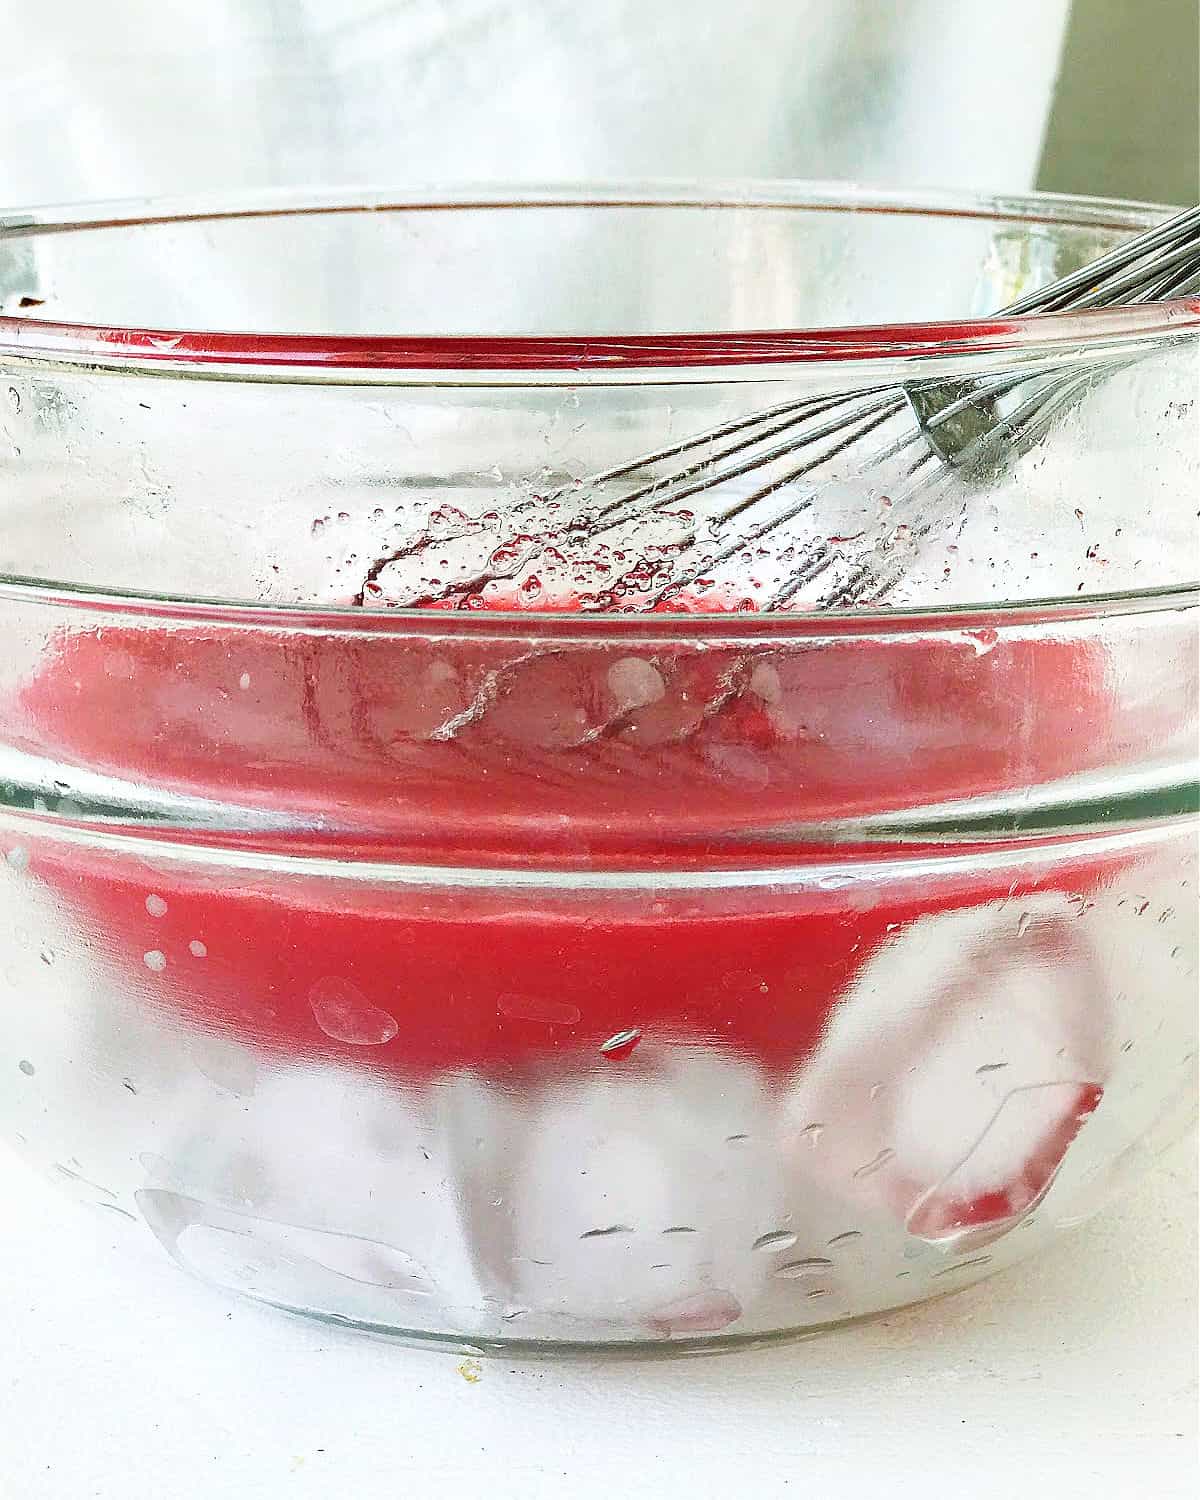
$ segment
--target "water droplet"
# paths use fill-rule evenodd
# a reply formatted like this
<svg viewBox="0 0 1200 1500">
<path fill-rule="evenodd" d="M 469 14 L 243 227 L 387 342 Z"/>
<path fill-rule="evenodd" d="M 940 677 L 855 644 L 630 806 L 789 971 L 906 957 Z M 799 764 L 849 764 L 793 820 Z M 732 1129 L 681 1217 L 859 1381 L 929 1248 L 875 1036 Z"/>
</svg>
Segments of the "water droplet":
<svg viewBox="0 0 1200 1500">
<path fill-rule="evenodd" d="M 884 1148 L 870 1161 L 857 1168 L 852 1174 L 855 1180 L 871 1176 L 887 1165 L 895 1156 L 895 1151 L 891 1148 Z"/>
<path fill-rule="evenodd" d="M 813 1288 L 806 1292 L 806 1298 L 813 1299 L 823 1297 L 830 1294 L 828 1288 Z"/>
<path fill-rule="evenodd" d="M 22 403 L 20 394 L 16 387 L 10 386 L 8 389 L 8 399 L 13 411 L 18 414 L 21 410 Z"/>
<path fill-rule="evenodd" d="M 862 1232 L 857 1230 L 853 1229 L 840 1233 L 827 1241 L 827 1244 L 832 1247 L 849 1243 L 859 1239 L 863 1238 Z"/>
<path fill-rule="evenodd" d="M 158 950 L 151 950 L 143 953 L 143 961 L 147 968 L 154 972 L 161 972 L 167 967 L 167 960 L 164 954 Z"/>
<path fill-rule="evenodd" d="M 387 1242 L 243 1214 L 160 1188 L 146 1188 L 134 1193 L 135 1202 L 158 1240 L 179 1264 L 208 1280 L 285 1302 L 318 1304 L 355 1295 L 355 1286 L 367 1286 L 424 1298 L 432 1294 L 432 1285 L 425 1269 L 409 1254 Z"/>
<path fill-rule="evenodd" d="M 662 1235 L 693 1234 L 698 1231 L 692 1226 L 682 1225 L 677 1225 L 666 1228 L 661 1231 Z"/>
<path fill-rule="evenodd" d="M 932 1272 L 931 1280 L 962 1271 L 987 1265 L 993 1260 L 993 1255 L 985 1254 L 947 1266 Z"/>
<path fill-rule="evenodd" d="M 157 894 L 150 894 L 145 899 L 145 909 L 151 917 L 159 918 L 165 915 L 168 909 L 168 905 L 164 898 Z"/>
<path fill-rule="evenodd" d="M 29 1060 L 23 1059 L 18 1062 L 19 1071 L 26 1076 L 34 1076 L 36 1070 L 34 1065 Z"/>
<path fill-rule="evenodd" d="M 870 1100 L 875 1101 L 883 1092 L 886 1086 L 881 1082 L 877 1082 L 871 1086 L 869 1093 Z"/>
<path fill-rule="evenodd" d="M 812 1123 L 804 1127 L 800 1134 L 804 1138 L 808 1140 L 811 1146 L 816 1147 L 820 1140 L 825 1128 L 824 1124 L 818 1123 Z"/>
<path fill-rule="evenodd" d="M 19 872 L 26 870 L 29 866 L 30 858 L 28 850 L 21 846 L 15 846 L 6 853 L 6 863 L 12 869 Z"/>
<path fill-rule="evenodd" d="M 745 1133 L 737 1133 L 725 1137 L 726 1144 L 734 1145 L 743 1143 L 750 1140 L 750 1136 Z"/>
<path fill-rule="evenodd" d="M 575 1005 L 538 996 L 506 994 L 500 996 L 497 1005 L 500 1014 L 510 1019 L 534 1021 L 546 1024 L 573 1025 L 581 1019 L 581 1013 Z"/>
<path fill-rule="evenodd" d="M 1016 932 L 1018 936 L 1024 936 L 1033 922 L 1033 917 L 1030 912 L 1026 911 L 1020 914 L 1017 924 Z"/>
<path fill-rule="evenodd" d="M 57 1173 L 71 1181 L 89 1189 L 107 1199 L 114 1201 L 117 1195 L 106 1188 L 92 1181 L 86 1177 L 81 1172 L 61 1163 L 55 1163 L 54 1168 Z M 68 1159 L 78 1165 L 74 1157 Z"/>
<path fill-rule="evenodd" d="M 134 1223 L 138 1222 L 135 1215 L 129 1212 L 115 1203 L 100 1202 L 93 1205 L 96 1207 L 118 1215 Z"/>
<path fill-rule="evenodd" d="M 309 993 L 309 1006 L 320 1029 L 334 1040 L 358 1046 L 383 1045 L 397 1036 L 400 1027 L 394 1017 L 371 1003 L 355 985 L 340 977 L 325 977 L 314 984 Z"/>
<path fill-rule="evenodd" d="M 258 1069 L 254 1055 L 238 1042 L 214 1035 L 194 1038 L 188 1045 L 187 1051 L 197 1070 L 218 1087 L 241 1097 L 253 1096 L 257 1085 Z"/>
<path fill-rule="evenodd" d="M 581 1234 L 579 1238 L 583 1240 L 603 1238 L 628 1235 L 634 1233 L 633 1227 L 623 1224 L 613 1224 L 608 1226 L 592 1229 Z"/>
<path fill-rule="evenodd" d="M 789 1249 L 795 1245 L 798 1239 L 798 1234 L 783 1229 L 766 1233 L 758 1237 L 752 1244 L 752 1250 L 769 1253 Z"/>
<path fill-rule="evenodd" d="M 457 1367 L 457 1373 L 468 1383 L 478 1383 L 482 1377 L 482 1367 L 477 1359 L 464 1359 Z"/>
<path fill-rule="evenodd" d="M 350 519 L 350 514 L 344 510 L 337 513 L 337 521 L 342 524 L 348 523 Z"/>
<path fill-rule="evenodd" d="M 311 535 L 315 537 L 320 535 L 324 530 L 327 523 L 326 518 L 318 517 L 313 520 L 310 530 Z"/>
<path fill-rule="evenodd" d="M 719 1332 L 741 1317 L 742 1309 L 737 1299 L 727 1291 L 713 1289 L 693 1294 L 657 1310 L 647 1321 L 648 1326 L 665 1336 Z"/>
<path fill-rule="evenodd" d="M 602 1054 L 609 1056 L 625 1056 L 632 1052 L 640 1040 L 641 1036 L 640 1028 L 629 1028 L 616 1033 L 601 1044 L 599 1049 Z"/>
<path fill-rule="evenodd" d="M 127 1078 L 123 1080 L 122 1087 L 131 1094 L 136 1096 L 138 1092 L 137 1088 L 130 1079 Z"/>
<path fill-rule="evenodd" d="M 192 939 L 189 943 L 189 951 L 191 955 L 197 958 L 206 958 L 208 951 L 205 943 L 198 939 Z"/>
<path fill-rule="evenodd" d="M 824 1274 L 833 1268 L 833 1262 L 825 1257 L 808 1257 L 788 1263 L 777 1268 L 774 1274 L 777 1279 L 794 1280 Z"/>
<path fill-rule="evenodd" d="M 1007 1068 L 1010 1065 L 1006 1062 L 1002 1061 L 980 1065 L 975 1071 L 977 1076 L 985 1076 L 991 1073 Z"/>
<path fill-rule="evenodd" d="M 50 949 L 42 949 L 39 955 L 41 962 L 47 966 L 51 966 L 55 963 L 56 957 L 54 950 Z"/>
<path fill-rule="evenodd" d="M 249 672 L 242 672 L 239 678 L 239 689 L 244 691 L 249 689 L 251 682 L 251 676 Z"/>
</svg>

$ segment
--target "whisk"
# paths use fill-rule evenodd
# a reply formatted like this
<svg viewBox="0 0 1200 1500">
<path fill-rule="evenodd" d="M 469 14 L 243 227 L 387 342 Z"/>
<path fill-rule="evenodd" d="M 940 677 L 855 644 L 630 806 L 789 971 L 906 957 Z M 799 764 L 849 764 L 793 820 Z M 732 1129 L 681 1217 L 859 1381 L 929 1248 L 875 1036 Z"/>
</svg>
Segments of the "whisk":
<svg viewBox="0 0 1200 1500">
<path fill-rule="evenodd" d="M 787 536 L 787 528 L 839 485 L 888 474 L 888 527 L 874 542 L 848 556 L 835 538 L 812 540 L 789 559 L 782 576 L 755 601 L 757 609 L 781 609 L 820 577 L 818 607 L 839 608 L 881 601 L 904 576 L 915 545 L 940 522 L 936 498 L 958 481 L 980 479 L 1037 443 L 1061 411 L 1094 381 L 1094 372 L 1015 371 L 978 379 L 879 386 L 846 394 L 792 400 L 689 436 L 566 486 L 536 501 L 538 518 L 551 517 L 569 503 L 571 519 L 563 523 L 534 520 L 530 501 L 513 508 L 503 537 L 471 522 L 468 527 L 487 543 L 487 556 L 452 580 L 437 581 L 406 602 L 414 606 L 467 600 L 491 583 L 515 578 L 537 557 L 552 549 L 592 550 L 605 535 L 654 515 L 669 519 L 677 527 L 668 564 L 638 565 L 622 578 L 620 593 L 595 596 L 586 604 L 640 612 L 660 606 L 748 548 Z M 1135 237 L 1080 269 L 1002 309 L 998 317 L 1133 304 L 1182 296 L 1200 288 L 1200 205 Z M 426 532 L 374 562 L 356 602 L 382 593 L 378 580 L 392 564 L 445 546 L 445 536 Z M 604 489 L 631 479 L 635 487 L 604 501 Z M 1109 370 L 1136 361 L 1136 352 Z"/>
</svg>

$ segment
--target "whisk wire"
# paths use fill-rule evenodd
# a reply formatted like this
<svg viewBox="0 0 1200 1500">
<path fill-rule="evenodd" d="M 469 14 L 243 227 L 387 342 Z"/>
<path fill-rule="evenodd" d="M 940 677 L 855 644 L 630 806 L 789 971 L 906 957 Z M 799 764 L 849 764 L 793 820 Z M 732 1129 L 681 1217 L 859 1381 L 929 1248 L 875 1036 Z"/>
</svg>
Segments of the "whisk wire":
<svg viewBox="0 0 1200 1500">
<path fill-rule="evenodd" d="M 1122 244 L 1048 286 L 1033 291 L 1009 304 L 1000 311 L 999 316 L 1012 316 L 1030 312 L 1044 312 L 1062 310 L 1073 305 L 1076 294 L 1086 293 L 1099 281 L 1141 260 L 1148 254 L 1163 246 L 1194 237 L 1200 228 L 1200 204 L 1184 210 L 1158 226 Z"/>
</svg>

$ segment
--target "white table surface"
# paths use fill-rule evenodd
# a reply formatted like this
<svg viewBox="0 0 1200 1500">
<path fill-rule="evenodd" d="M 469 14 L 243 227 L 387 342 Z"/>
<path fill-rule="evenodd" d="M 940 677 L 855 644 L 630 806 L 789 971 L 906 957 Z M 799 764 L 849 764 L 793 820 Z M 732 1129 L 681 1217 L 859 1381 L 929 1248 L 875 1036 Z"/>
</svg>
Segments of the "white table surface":
<svg viewBox="0 0 1200 1500">
<path fill-rule="evenodd" d="M 808 1342 L 732 1355 L 653 1362 L 484 1360 L 473 1382 L 460 1373 L 460 1356 L 406 1348 L 287 1317 L 205 1288 L 166 1262 L 118 1250 L 108 1219 L 65 1202 L 0 1149 L 0 1200 L 6 1208 L 0 1254 L 0 1493 L 15 1500 L 189 1500 L 200 1496 L 436 1500 L 440 1497 L 669 1496 L 937 1497 L 1168 1500 L 1197 1493 L 1196 1151 L 1194 1138 L 1171 1150 L 1136 1195 L 1068 1238 L 1046 1257 L 944 1301 Z"/>
</svg>

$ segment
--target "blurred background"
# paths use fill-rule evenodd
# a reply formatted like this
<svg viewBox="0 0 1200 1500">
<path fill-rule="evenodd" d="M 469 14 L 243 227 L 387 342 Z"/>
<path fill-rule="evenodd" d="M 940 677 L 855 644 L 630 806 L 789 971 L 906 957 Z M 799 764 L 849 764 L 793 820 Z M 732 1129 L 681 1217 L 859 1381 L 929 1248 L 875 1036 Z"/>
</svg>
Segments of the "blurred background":
<svg viewBox="0 0 1200 1500">
<path fill-rule="evenodd" d="M 654 176 L 813 176 L 1000 190 L 1049 188 L 1180 202 L 1198 197 L 1197 0 L 713 0 L 229 0 L 58 0 L 52 6 L 2 0 L 0 205 L 277 185 Z"/>
</svg>

